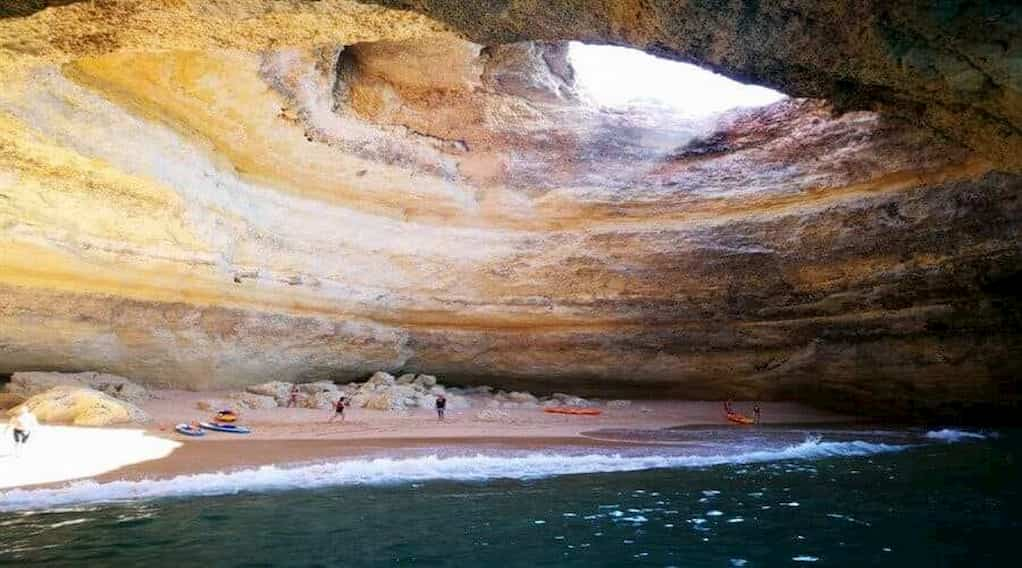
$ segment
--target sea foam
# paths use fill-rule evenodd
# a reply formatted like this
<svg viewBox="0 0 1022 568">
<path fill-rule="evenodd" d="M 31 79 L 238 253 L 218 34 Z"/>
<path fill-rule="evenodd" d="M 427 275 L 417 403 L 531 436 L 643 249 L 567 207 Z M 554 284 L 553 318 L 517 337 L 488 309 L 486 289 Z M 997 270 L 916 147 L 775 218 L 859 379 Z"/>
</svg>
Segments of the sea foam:
<svg viewBox="0 0 1022 568">
<path fill-rule="evenodd" d="M 924 436 L 929 439 L 940 440 L 948 442 L 958 442 L 964 440 L 979 440 L 986 439 L 987 435 L 979 433 L 952 429 L 942 429 L 935 431 L 928 431 Z"/>
<path fill-rule="evenodd" d="M 101 482 L 83 481 L 52 489 L 15 489 L 0 493 L 0 511 L 49 508 L 76 504 L 204 495 L 217 495 L 345 485 L 369 485 L 392 484 L 432 480 L 481 481 L 493 479 L 531 479 L 561 475 L 673 468 L 683 468 L 789 460 L 808 460 L 844 456 L 862 456 L 898 451 L 908 446 L 859 441 L 825 442 L 814 436 L 798 444 L 776 449 L 765 449 L 729 455 L 645 455 L 595 454 L 577 455 L 550 453 L 535 453 L 523 455 L 424 456 L 420 457 L 361 459 L 284 468 L 270 466 L 225 473 L 206 473 L 155 480 Z"/>
</svg>

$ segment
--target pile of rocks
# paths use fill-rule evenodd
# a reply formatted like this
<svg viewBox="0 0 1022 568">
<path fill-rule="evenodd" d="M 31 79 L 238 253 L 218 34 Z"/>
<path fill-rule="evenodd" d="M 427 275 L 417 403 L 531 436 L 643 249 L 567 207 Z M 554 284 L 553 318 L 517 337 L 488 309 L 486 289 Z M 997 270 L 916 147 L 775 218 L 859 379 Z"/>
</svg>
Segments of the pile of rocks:
<svg viewBox="0 0 1022 568">
<path fill-rule="evenodd" d="M 378 371 L 366 382 L 361 384 L 353 383 L 348 385 L 352 405 L 359 407 L 377 410 L 403 410 L 415 408 L 434 408 L 437 396 L 444 394 L 447 399 L 447 408 L 455 410 L 468 408 L 471 404 L 462 396 L 449 393 L 445 386 L 438 384 L 436 376 L 421 374 L 404 374 L 396 378 L 388 373 Z"/>
<path fill-rule="evenodd" d="M 386 372 L 376 372 L 365 382 L 340 385 L 327 381 L 307 383 L 297 383 L 295 406 L 302 408 L 323 409 L 331 408 L 341 396 L 346 397 L 352 406 L 374 410 L 395 411 L 417 408 L 433 408 L 438 395 L 447 393 L 444 385 L 439 385 L 435 376 L 420 374 L 407 374 L 396 377 Z M 247 387 L 245 392 L 229 394 L 226 400 L 206 400 L 199 403 L 200 409 L 215 409 L 223 407 L 238 406 L 251 409 L 282 407 L 289 404 L 294 383 L 278 381 Z M 448 395 L 447 408 L 452 409 L 468 408 L 469 404 L 465 398 L 457 395 Z"/>
<path fill-rule="evenodd" d="M 295 383 L 279 381 L 273 381 L 250 386 L 243 392 L 228 393 L 224 399 L 205 399 L 198 402 L 197 407 L 202 410 L 218 410 L 227 408 L 260 409 L 270 409 L 287 406 L 291 397 L 291 391 Z M 298 383 L 298 392 L 296 396 L 296 406 L 300 408 L 312 408 L 323 409 L 330 408 L 341 396 L 340 388 L 329 380 L 311 383 Z"/>
<path fill-rule="evenodd" d="M 396 377 L 386 372 L 375 372 L 366 382 L 356 382 L 340 385 L 327 381 L 297 383 L 296 406 L 300 408 L 325 409 L 331 408 L 341 396 L 345 396 L 353 407 L 384 411 L 400 412 L 420 408 L 434 408 L 437 395 L 446 395 L 448 410 L 458 410 L 480 407 L 479 420 L 496 421 L 508 419 L 510 410 L 563 406 L 584 407 L 595 406 L 595 402 L 569 394 L 559 393 L 540 398 L 528 392 L 496 390 L 488 386 L 462 388 L 443 386 L 434 375 L 408 373 Z M 295 383 L 278 381 L 249 386 L 244 392 L 228 394 L 225 399 L 199 401 L 199 409 L 214 410 L 227 407 L 261 409 L 288 406 Z"/>
</svg>

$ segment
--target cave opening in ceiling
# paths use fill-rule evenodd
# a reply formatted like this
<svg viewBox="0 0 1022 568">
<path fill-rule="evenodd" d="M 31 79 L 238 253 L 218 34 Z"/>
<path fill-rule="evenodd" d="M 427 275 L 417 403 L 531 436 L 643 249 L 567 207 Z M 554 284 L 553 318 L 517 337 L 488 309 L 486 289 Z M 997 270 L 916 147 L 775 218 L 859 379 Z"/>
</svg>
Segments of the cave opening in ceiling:
<svg viewBox="0 0 1022 568">
<path fill-rule="evenodd" d="M 624 108 L 639 104 L 654 104 L 693 118 L 712 116 L 736 108 L 747 108 L 765 106 L 786 98 L 784 94 L 762 86 L 744 84 L 695 65 L 656 57 L 640 50 L 608 45 L 591 45 L 572 41 L 569 45 L 569 59 L 575 71 L 576 86 L 593 102 L 603 107 Z"/>
</svg>

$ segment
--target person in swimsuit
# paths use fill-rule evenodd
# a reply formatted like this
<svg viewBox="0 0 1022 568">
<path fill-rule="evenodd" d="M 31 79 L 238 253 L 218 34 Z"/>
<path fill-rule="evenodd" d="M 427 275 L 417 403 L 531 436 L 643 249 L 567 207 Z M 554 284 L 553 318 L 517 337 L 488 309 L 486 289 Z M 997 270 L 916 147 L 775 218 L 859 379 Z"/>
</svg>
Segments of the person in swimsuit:
<svg viewBox="0 0 1022 568">
<path fill-rule="evenodd" d="M 330 418 L 328 422 L 332 422 L 334 419 L 339 417 L 342 422 L 345 420 L 344 411 L 345 406 L 347 406 L 346 398 L 341 396 L 335 404 L 335 411 L 334 415 Z"/>
<path fill-rule="evenodd" d="M 291 389 L 289 399 L 287 405 L 288 408 L 292 407 L 297 406 L 297 398 L 299 391 L 297 384 L 294 384 Z"/>
<path fill-rule="evenodd" d="M 761 411 L 760 406 L 758 402 L 757 401 L 754 405 L 753 410 L 755 422 L 757 424 L 761 423 L 760 422 L 760 415 Z"/>
<path fill-rule="evenodd" d="M 13 429 L 13 434 L 15 446 L 15 456 L 21 455 L 22 448 L 27 442 L 32 432 L 38 424 L 38 422 L 33 414 L 24 406 L 22 406 L 21 412 L 8 423 L 7 429 Z"/>
<path fill-rule="evenodd" d="M 437 396 L 435 404 L 439 422 L 444 420 L 446 405 L 446 400 L 445 395 L 441 394 Z"/>
</svg>

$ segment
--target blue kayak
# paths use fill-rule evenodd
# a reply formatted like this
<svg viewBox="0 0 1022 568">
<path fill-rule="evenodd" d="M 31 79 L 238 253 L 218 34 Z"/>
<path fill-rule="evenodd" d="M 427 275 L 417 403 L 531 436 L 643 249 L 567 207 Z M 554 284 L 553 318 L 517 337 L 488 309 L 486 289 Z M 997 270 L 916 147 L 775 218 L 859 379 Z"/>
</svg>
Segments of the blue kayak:
<svg viewBox="0 0 1022 568">
<path fill-rule="evenodd" d="M 175 430 L 180 433 L 184 435 L 191 436 L 203 436 L 205 433 L 202 427 L 193 427 L 187 424 L 182 423 L 175 426 Z"/>
<path fill-rule="evenodd" d="M 203 429 L 241 434 L 251 433 L 249 429 L 243 426 L 237 426 L 239 425 L 211 422 L 201 422 L 200 424 Z"/>
</svg>

